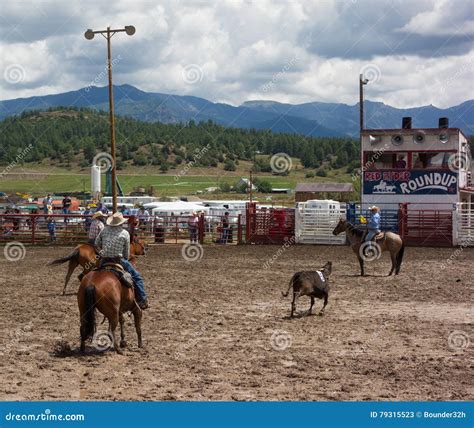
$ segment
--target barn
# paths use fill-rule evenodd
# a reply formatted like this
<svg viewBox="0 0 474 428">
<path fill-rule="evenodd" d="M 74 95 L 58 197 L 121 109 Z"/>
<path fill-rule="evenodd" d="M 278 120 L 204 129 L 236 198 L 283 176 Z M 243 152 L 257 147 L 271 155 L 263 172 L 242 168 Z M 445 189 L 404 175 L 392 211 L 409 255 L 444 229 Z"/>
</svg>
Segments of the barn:
<svg viewBox="0 0 474 428">
<path fill-rule="evenodd" d="M 340 201 L 350 201 L 354 189 L 352 183 L 328 183 L 298 183 L 295 190 L 295 202 L 305 202 L 309 200 L 322 199 L 326 199 L 330 196 Z"/>
</svg>

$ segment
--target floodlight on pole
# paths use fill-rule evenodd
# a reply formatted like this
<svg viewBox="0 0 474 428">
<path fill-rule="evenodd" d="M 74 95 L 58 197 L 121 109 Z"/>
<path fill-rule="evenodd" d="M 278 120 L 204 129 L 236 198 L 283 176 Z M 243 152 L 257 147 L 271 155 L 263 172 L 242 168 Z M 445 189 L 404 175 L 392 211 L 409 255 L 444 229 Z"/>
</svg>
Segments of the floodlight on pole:
<svg viewBox="0 0 474 428">
<path fill-rule="evenodd" d="M 86 39 L 91 40 L 94 38 L 95 35 L 93 31 L 94 30 L 88 29 L 85 33 L 84 35 Z"/>
<path fill-rule="evenodd" d="M 109 100 L 109 113 L 110 135 L 111 152 L 112 162 L 111 168 L 112 182 L 112 192 L 113 212 L 117 212 L 117 194 L 116 171 L 116 156 L 115 133 L 114 110 L 112 76 L 112 70 L 111 39 L 114 34 L 120 32 L 124 32 L 131 37 L 136 31 L 135 27 L 130 25 L 120 29 L 112 29 L 109 27 L 105 30 L 96 31 L 89 29 L 83 34 L 87 40 L 92 40 L 96 34 L 100 34 L 106 38 L 107 42 L 107 60 L 108 78 Z"/>
<path fill-rule="evenodd" d="M 132 36 L 132 35 L 136 33 L 135 32 L 136 30 L 134 26 L 125 26 L 125 31 L 127 35 Z"/>
<path fill-rule="evenodd" d="M 362 132 L 364 128 L 364 105 L 363 107 L 364 99 L 363 86 L 368 84 L 370 79 L 364 78 L 363 74 L 359 74 L 359 94 L 360 98 L 359 102 L 360 112 L 360 132 Z"/>
</svg>

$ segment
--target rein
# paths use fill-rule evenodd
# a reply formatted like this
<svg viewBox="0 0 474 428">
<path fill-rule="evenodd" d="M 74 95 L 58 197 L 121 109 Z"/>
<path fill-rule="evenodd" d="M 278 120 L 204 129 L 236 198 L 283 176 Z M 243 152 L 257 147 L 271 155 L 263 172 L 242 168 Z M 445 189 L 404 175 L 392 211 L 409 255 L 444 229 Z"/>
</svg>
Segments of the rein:
<svg viewBox="0 0 474 428">
<path fill-rule="evenodd" d="M 349 232 L 351 233 L 349 234 L 348 234 L 350 238 L 355 239 L 360 238 L 359 241 L 362 241 L 362 237 L 359 237 L 356 235 L 357 227 L 347 221 L 346 224 L 346 230 L 345 228 L 346 233 Z"/>
</svg>

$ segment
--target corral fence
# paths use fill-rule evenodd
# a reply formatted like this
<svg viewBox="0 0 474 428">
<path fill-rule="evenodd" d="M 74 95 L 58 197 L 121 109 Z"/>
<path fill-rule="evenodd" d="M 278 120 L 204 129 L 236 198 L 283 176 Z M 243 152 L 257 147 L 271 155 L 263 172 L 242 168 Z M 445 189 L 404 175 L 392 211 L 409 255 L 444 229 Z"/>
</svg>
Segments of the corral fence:
<svg viewBox="0 0 474 428">
<path fill-rule="evenodd" d="M 246 242 L 252 244 L 283 244 L 290 241 L 294 241 L 295 233 L 295 210 L 290 208 L 257 208 L 256 202 L 247 204 L 246 219 Z"/>
<path fill-rule="evenodd" d="M 454 244 L 465 247 L 466 246 L 474 246 L 474 208 L 468 204 L 459 203 L 456 207 L 455 224 L 456 235 Z"/>
<path fill-rule="evenodd" d="M 453 227 L 455 212 L 453 208 L 439 209 L 410 209 L 409 204 L 401 204 L 399 211 L 399 232 L 406 245 L 415 246 L 424 246 L 447 247 L 453 246 L 455 239 L 455 230 Z"/>
<path fill-rule="evenodd" d="M 304 204 L 299 204 L 295 211 L 295 237 L 296 243 L 303 244 L 318 244 L 345 245 L 346 241 L 346 235 L 342 234 L 335 236 L 332 232 L 341 218 L 346 218 L 346 207 L 337 207 L 329 209 L 308 207 Z"/>
<path fill-rule="evenodd" d="M 393 208 L 385 209 L 381 209 L 381 227 L 382 231 L 390 231 L 395 233 L 399 232 L 400 211 L 398 207 Z M 365 228 L 364 218 L 366 220 L 370 218 L 370 213 L 368 209 L 362 209 L 360 206 L 353 203 L 348 203 L 346 208 L 347 216 L 347 220 L 358 227 Z"/>
<path fill-rule="evenodd" d="M 231 216 L 224 222 L 222 216 L 201 215 L 195 225 L 188 222 L 189 218 L 185 216 L 174 216 L 140 218 L 132 216 L 126 216 L 129 220 L 127 227 L 130 233 L 148 243 L 184 243 L 192 240 L 202 244 L 207 243 L 232 244 L 243 243 L 243 227 L 241 215 Z M 57 244 L 68 245 L 82 243 L 88 241 L 88 234 L 92 216 L 77 214 L 0 214 L 0 221 L 1 229 L 0 242 L 16 241 L 31 244 Z"/>
<path fill-rule="evenodd" d="M 283 244 L 288 242 L 302 244 L 345 245 L 346 241 L 345 235 L 334 236 L 332 232 L 340 218 L 346 218 L 352 223 L 361 228 L 365 227 L 365 220 L 369 218 L 369 213 L 356 204 L 343 204 L 327 209 L 314 208 L 299 204 L 296 209 L 286 208 L 259 207 L 255 203 L 248 204 L 245 214 L 230 216 L 226 219 L 222 216 L 201 214 L 195 226 L 189 223 L 189 217 L 176 215 L 164 216 L 152 216 L 145 218 L 131 218 L 128 226 L 131 233 L 150 244 L 185 243 L 191 240 L 204 244 L 212 243 L 221 244 Z M 474 210 L 472 204 L 448 204 L 440 209 L 414 209 L 408 204 L 402 204 L 391 209 L 382 209 L 382 230 L 398 233 L 408 246 L 474 246 Z M 14 214 L 0 214 L 0 242 L 17 241 L 30 244 L 53 244 L 71 245 L 87 241 L 91 217 L 81 214 Z M 55 227 L 50 227 L 53 220 Z"/>
<path fill-rule="evenodd" d="M 189 217 L 173 215 L 171 216 L 159 216 L 151 217 L 146 220 L 137 218 L 137 226 L 133 228 L 133 234 L 139 238 L 151 243 L 161 244 L 166 243 L 183 243 L 191 240 L 201 243 L 235 244 L 243 242 L 243 232 L 242 215 L 230 216 L 224 222 L 224 216 L 210 215 L 200 214 L 198 223 L 195 225 L 189 225 Z"/>
</svg>

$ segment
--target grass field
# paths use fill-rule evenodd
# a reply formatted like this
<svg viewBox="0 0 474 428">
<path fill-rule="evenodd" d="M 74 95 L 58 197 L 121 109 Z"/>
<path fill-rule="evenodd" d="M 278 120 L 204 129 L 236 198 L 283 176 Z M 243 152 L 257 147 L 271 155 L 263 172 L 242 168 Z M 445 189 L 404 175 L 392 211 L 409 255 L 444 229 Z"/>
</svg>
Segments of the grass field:
<svg viewBox="0 0 474 428">
<path fill-rule="evenodd" d="M 118 172 L 119 181 L 125 193 L 130 193 L 135 187 L 145 187 L 154 186 L 157 196 L 174 196 L 191 195 L 210 187 L 218 187 L 224 183 L 235 185 L 242 176 L 248 177 L 248 171 L 241 169 L 233 172 L 229 172 L 214 168 L 204 170 L 196 168 L 190 170 L 188 174 L 180 174 L 180 170 L 172 170 L 166 174 L 160 174 L 158 168 L 154 168 L 130 169 Z M 42 196 L 48 192 L 58 194 L 73 192 L 90 191 L 91 185 L 91 178 L 88 170 L 70 169 L 55 167 L 48 169 L 43 167 L 29 168 L 22 168 L 18 167 L 0 179 L 0 190 L 7 193 L 16 192 L 27 193 L 33 196 Z M 287 188 L 294 189 L 297 183 L 304 182 L 352 182 L 350 175 L 342 171 L 330 171 L 327 177 L 305 178 L 306 171 L 302 169 L 293 170 L 288 176 L 276 176 L 269 174 L 257 174 L 256 176 L 270 182 L 273 188 Z M 103 189 L 105 189 L 105 177 L 103 177 Z"/>
</svg>

